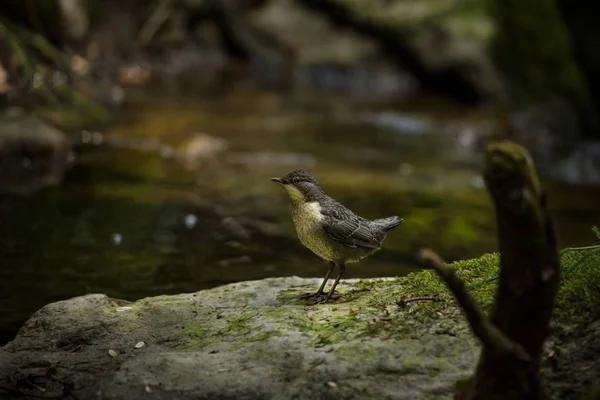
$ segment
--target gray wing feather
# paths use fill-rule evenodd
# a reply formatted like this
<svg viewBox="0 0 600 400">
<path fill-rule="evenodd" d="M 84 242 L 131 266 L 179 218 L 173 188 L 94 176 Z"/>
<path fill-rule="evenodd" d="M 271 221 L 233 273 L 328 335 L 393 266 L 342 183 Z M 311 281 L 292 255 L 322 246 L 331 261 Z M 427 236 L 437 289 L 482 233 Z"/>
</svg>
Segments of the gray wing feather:
<svg viewBox="0 0 600 400">
<path fill-rule="evenodd" d="M 333 239 L 349 247 L 355 248 L 359 247 L 371 249 L 375 249 L 380 247 L 380 243 L 373 234 L 367 221 L 344 208 L 336 207 L 322 207 L 321 212 L 324 216 L 323 230 Z"/>
</svg>

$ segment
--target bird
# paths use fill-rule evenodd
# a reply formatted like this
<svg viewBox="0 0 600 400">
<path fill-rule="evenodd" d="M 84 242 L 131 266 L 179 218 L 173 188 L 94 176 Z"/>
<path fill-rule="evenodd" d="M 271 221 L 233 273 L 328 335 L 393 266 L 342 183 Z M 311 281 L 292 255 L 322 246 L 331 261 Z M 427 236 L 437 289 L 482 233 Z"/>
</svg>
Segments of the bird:
<svg viewBox="0 0 600 400">
<path fill-rule="evenodd" d="M 298 238 L 303 245 L 321 258 L 329 262 L 329 268 L 322 283 L 316 293 L 306 294 L 303 298 L 316 297 L 318 303 L 325 303 L 330 300 L 341 278 L 346 270 L 346 264 L 356 263 L 378 251 L 381 247 L 388 231 L 400 225 L 405 220 L 397 216 L 393 216 L 372 220 L 366 219 L 358 215 L 325 193 L 315 177 L 310 172 L 300 169 L 296 169 L 281 177 L 271 178 L 271 180 L 280 184 L 286 189 L 291 201 L 292 217 Z M 323 290 L 337 264 L 339 273 L 330 290 L 326 295 Z"/>
</svg>

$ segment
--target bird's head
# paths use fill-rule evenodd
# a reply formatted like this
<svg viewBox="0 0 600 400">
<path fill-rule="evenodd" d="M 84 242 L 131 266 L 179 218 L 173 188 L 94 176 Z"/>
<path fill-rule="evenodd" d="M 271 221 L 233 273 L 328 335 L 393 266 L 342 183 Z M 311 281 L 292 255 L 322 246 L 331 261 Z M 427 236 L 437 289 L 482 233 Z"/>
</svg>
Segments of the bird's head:
<svg viewBox="0 0 600 400">
<path fill-rule="evenodd" d="M 271 178 L 272 181 L 282 184 L 286 189 L 292 201 L 297 202 L 315 201 L 323 192 L 315 177 L 307 171 L 298 169 L 293 171 L 282 177 L 278 178 Z"/>
</svg>

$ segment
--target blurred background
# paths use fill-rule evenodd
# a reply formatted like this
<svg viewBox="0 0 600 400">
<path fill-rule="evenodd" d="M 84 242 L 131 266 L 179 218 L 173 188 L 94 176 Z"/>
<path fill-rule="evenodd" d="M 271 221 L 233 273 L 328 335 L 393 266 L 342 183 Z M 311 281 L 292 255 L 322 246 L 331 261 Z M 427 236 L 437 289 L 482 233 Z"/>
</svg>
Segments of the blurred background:
<svg viewBox="0 0 600 400">
<path fill-rule="evenodd" d="M 287 193 L 268 179 L 301 167 L 313 171 L 327 192 L 366 218 L 402 215 L 406 222 L 389 235 L 381 252 L 348 270 L 346 277 L 400 276 L 415 268 L 413 252 L 421 246 L 432 247 L 448 260 L 465 259 L 496 250 L 494 213 L 481 176 L 483 148 L 493 138 L 511 138 L 528 147 L 547 188 L 562 247 L 593 244 L 592 226 L 600 224 L 600 32 L 595 20 L 600 4 L 586 0 L 3 0 L 0 5 L 0 345 L 12 339 L 22 322 L 46 303 L 87 293 L 102 293 L 124 299 L 199 290 L 231 282 L 277 276 L 322 277 L 327 265 L 299 244 L 291 220 Z"/>
</svg>

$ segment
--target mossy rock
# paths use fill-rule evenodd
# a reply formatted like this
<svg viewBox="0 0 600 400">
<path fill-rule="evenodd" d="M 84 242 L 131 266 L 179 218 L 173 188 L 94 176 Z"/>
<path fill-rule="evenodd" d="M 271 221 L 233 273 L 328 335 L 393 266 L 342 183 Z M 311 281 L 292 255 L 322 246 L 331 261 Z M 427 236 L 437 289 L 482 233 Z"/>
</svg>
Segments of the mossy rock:
<svg viewBox="0 0 600 400">
<path fill-rule="evenodd" d="M 348 399 L 395 398 L 400 394 L 407 398 L 450 399 L 458 383 L 469 377 L 479 355 L 479 347 L 455 302 L 444 285 L 432 271 L 420 271 L 401 278 L 343 281 L 339 287 L 341 297 L 330 303 L 318 304 L 300 299 L 300 295 L 316 289 L 320 279 L 276 278 L 238 283 L 195 293 L 147 298 L 131 303 L 94 294 L 50 304 L 37 312 L 21 329 L 16 339 L 0 350 L 0 387 L 28 394 L 44 389 L 46 395 L 58 395 L 66 387 L 74 387 L 78 397 L 106 399 L 171 398 L 251 399 L 344 398 Z M 563 257 L 564 277 L 556 308 L 556 326 L 571 327 L 571 334 L 556 339 L 555 348 L 569 348 L 568 352 L 555 351 L 553 368 L 548 366 L 545 373 L 555 378 L 548 383 L 568 398 L 575 398 L 571 383 L 598 372 L 587 365 L 588 351 L 578 351 L 577 342 L 593 343 L 594 331 L 592 321 L 599 319 L 600 256 L 592 257 L 578 265 L 581 254 L 572 251 Z M 480 258 L 452 264 L 484 306 L 489 307 L 493 299 L 499 258 L 497 254 L 488 254 Z"/>
</svg>

